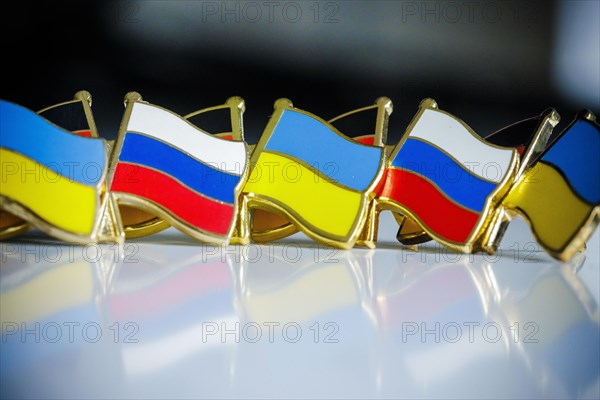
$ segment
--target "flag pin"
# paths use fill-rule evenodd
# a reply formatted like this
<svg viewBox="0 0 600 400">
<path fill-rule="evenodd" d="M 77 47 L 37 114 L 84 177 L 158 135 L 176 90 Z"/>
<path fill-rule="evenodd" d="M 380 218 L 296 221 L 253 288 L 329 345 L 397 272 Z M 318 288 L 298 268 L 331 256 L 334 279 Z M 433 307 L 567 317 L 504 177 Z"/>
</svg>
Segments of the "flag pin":
<svg viewBox="0 0 600 400">
<path fill-rule="evenodd" d="M 274 111 L 259 142 L 252 153 L 250 174 L 243 188 L 239 224 L 236 234 L 236 243 L 246 243 L 250 241 L 254 222 L 253 214 L 256 210 L 277 215 L 280 222 L 288 221 L 295 226 L 287 231 L 279 232 L 266 229 L 266 236 L 282 235 L 298 229 L 317 242 L 341 248 L 351 248 L 356 242 L 366 222 L 367 212 L 374 188 L 382 174 L 385 156 L 383 147 L 362 144 L 344 135 L 330 123 L 311 113 L 295 108 L 289 99 L 280 99 L 275 102 Z M 256 231 L 261 233 L 260 219 L 257 219 Z M 384 133 L 382 122 L 379 141 Z M 387 113 L 392 112 L 390 102 Z"/>
<path fill-rule="evenodd" d="M 372 105 L 353 110 L 326 121 L 344 134 L 351 137 L 355 142 L 370 146 L 384 148 L 386 141 L 388 121 L 393 108 L 391 100 L 385 97 L 380 97 Z M 257 208 L 252 211 L 251 231 L 250 233 L 252 241 L 260 243 L 276 240 L 289 236 L 299 231 L 298 227 L 284 216 L 280 214 Z M 356 243 L 360 245 L 366 245 L 359 236 Z M 378 227 L 365 225 L 364 229 L 376 229 Z M 371 220 L 367 220 L 364 224 L 369 224 Z M 372 206 L 370 200 L 368 208 Z"/>
<path fill-rule="evenodd" d="M 509 216 L 522 215 L 530 225 L 536 239 L 547 252 L 554 257 L 564 261 L 571 259 L 577 252 L 585 249 L 585 242 L 591 237 L 600 220 L 600 159 L 598 155 L 600 151 L 600 127 L 594 114 L 588 110 L 583 110 L 575 118 L 541 153 L 532 157 L 530 166 L 515 184 L 501 204 Z"/>
<path fill-rule="evenodd" d="M 518 170 L 515 177 L 516 180 L 522 175 L 526 169 L 532 166 L 532 160 L 536 157 L 545 149 L 553 129 L 559 121 L 559 117 L 555 110 L 550 108 L 540 115 L 520 121 L 483 137 L 485 141 L 494 145 L 510 148 L 515 148 L 519 154 L 520 161 Z M 398 216 L 400 226 L 396 237 L 402 244 L 409 245 L 421 244 L 433 239 L 413 220 L 408 217 Z M 509 221 L 502 211 L 498 209 L 499 214 L 492 218 L 493 222 L 487 232 L 487 238 L 483 239 L 482 247 L 491 253 L 495 252 L 499 241 Z"/>
<path fill-rule="evenodd" d="M 567 261 L 583 249 L 600 222 L 600 128 L 592 111 L 584 110 L 550 142 L 552 132 L 560 117 L 553 109 L 480 138 L 464 121 L 441 109 L 433 99 L 425 99 L 397 145 L 386 146 L 387 127 L 393 104 L 386 98 L 328 120 L 293 106 L 290 100 L 280 98 L 257 146 L 247 146 L 243 133 L 244 100 L 232 96 L 225 103 L 181 116 L 144 100 L 136 91 L 125 95 L 125 109 L 117 140 L 108 143 L 98 136 L 91 110 L 91 94 L 80 90 L 72 100 L 35 112 L 6 101 L 0 101 L 0 146 L 3 180 L 0 190 L 0 239 L 12 238 L 33 226 L 58 239 L 79 243 L 111 241 L 120 243 L 126 238 L 146 236 L 172 226 L 195 239 L 216 244 L 262 242 L 283 238 L 299 231 L 318 242 L 344 249 L 358 245 L 376 247 L 379 213 L 390 209 L 399 226 L 397 237 L 402 244 L 413 245 L 433 240 L 460 252 L 496 252 L 509 222 L 520 214 L 528 222 L 537 241 L 552 257 Z M 226 113 L 225 126 L 207 128 L 207 119 L 220 111 Z"/>
<path fill-rule="evenodd" d="M 96 128 L 91 109 L 92 98 L 89 92 L 83 90 L 76 93 L 72 100 L 47 107 L 37 112 L 41 116 L 58 126 L 77 135 L 87 137 L 98 137 Z M 31 226 L 24 220 L 4 210 L 0 210 L 0 241 L 26 232 Z"/>
<path fill-rule="evenodd" d="M 497 205 L 510 188 L 518 169 L 519 163 L 517 150 L 498 146 L 483 140 L 463 121 L 440 109 L 434 99 L 426 99 L 421 102 L 418 112 L 388 158 L 383 179 L 376 194 L 376 210 L 391 210 L 401 223 L 401 230 L 408 240 L 427 235 L 445 246 L 464 252 L 479 251 L 479 240 L 488 227 Z M 409 229 L 404 230 L 408 217 L 410 222 Z"/>
<path fill-rule="evenodd" d="M 228 243 L 235 225 L 239 192 L 247 173 L 247 145 L 243 140 L 241 122 L 244 105 L 240 98 L 231 98 L 225 105 L 203 110 L 189 117 L 220 108 L 230 108 L 236 120 L 233 124 L 233 133 L 230 138 L 212 135 L 193 124 L 187 119 L 168 110 L 144 101 L 139 93 L 131 92 L 125 96 L 126 107 L 116 144 L 113 150 L 107 188 L 119 209 L 125 235 L 131 237 L 142 236 L 159 231 L 171 225 L 188 235 L 202 241 L 220 244 Z"/>
<path fill-rule="evenodd" d="M 91 95 L 85 91 L 77 92 L 73 100 L 44 109 L 37 113 L 7 101 L 0 101 L 0 126 L 3 181 L 0 190 L 0 208 L 3 214 L 0 236 L 4 238 L 21 233 L 33 226 L 52 236 L 65 241 L 84 243 L 119 239 L 106 236 L 105 225 L 110 222 L 103 215 L 107 197 L 105 187 L 107 156 L 107 142 L 98 137 L 91 112 Z"/>
</svg>

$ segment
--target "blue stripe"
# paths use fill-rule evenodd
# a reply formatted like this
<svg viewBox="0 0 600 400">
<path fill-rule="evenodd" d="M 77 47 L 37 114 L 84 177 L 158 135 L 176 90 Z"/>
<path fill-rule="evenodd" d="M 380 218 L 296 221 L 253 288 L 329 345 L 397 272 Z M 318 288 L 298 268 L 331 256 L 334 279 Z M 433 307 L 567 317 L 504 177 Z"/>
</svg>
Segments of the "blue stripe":
<svg viewBox="0 0 600 400">
<path fill-rule="evenodd" d="M 271 150 L 287 154 L 301 160 L 337 182 L 350 188 L 360 191 L 365 191 L 379 172 L 382 156 L 382 149 L 377 147 L 361 145 L 349 139 L 344 138 L 336 134 L 329 125 L 325 124 L 310 116 L 296 111 L 285 110 L 267 144 L 264 150 Z"/>
<path fill-rule="evenodd" d="M 0 146 L 23 155 L 59 174 L 70 179 L 83 184 L 94 186 L 99 182 L 105 169 L 105 148 L 103 139 L 97 139 L 80 137 L 60 128 L 41 117 L 32 111 L 12 103 L 0 100 Z"/>
<path fill-rule="evenodd" d="M 586 120 L 579 120 L 553 145 L 541 159 L 555 166 L 563 172 L 573 189 L 584 199 L 588 202 L 595 205 L 600 204 L 600 131 L 596 125 Z"/>
<path fill-rule="evenodd" d="M 392 162 L 392 166 L 408 170 L 416 173 L 427 178 L 438 186 L 446 195 L 457 203 L 479 213 L 483 210 L 486 198 L 496 188 L 495 184 L 484 180 L 472 174 L 443 152 L 427 143 L 416 139 L 408 138 Z"/>
<path fill-rule="evenodd" d="M 119 160 L 138 164 L 152 168 L 173 177 L 197 192 L 217 200 L 232 204 L 234 203 L 235 188 L 239 181 L 240 177 L 236 175 L 226 173 L 206 165 L 177 149 L 155 139 L 135 133 L 128 132 L 125 137 L 119 158 Z"/>
</svg>

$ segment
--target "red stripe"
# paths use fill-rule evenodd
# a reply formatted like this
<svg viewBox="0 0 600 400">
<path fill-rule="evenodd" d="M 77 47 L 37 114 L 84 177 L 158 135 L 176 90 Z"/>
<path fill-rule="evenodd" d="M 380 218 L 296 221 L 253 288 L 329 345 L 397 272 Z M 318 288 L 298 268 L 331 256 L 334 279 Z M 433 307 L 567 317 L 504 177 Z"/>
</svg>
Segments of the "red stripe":
<svg viewBox="0 0 600 400">
<path fill-rule="evenodd" d="M 92 137 L 92 134 L 90 130 L 80 130 L 71 132 L 79 136 L 86 137 Z"/>
<path fill-rule="evenodd" d="M 464 267 L 449 265 L 445 268 L 435 269 L 425 275 L 418 280 L 418 284 L 412 285 L 402 291 L 384 296 L 382 311 L 383 320 L 391 327 L 399 326 L 403 321 L 432 321 L 433 317 L 467 300 L 472 299 L 479 304 L 477 288 L 468 272 Z"/>
<path fill-rule="evenodd" d="M 170 311 L 189 299 L 204 296 L 215 291 L 222 290 L 231 286 L 231 278 L 226 263 L 215 263 L 207 265 L 196 266 L 180 273 L 156 285 L 131 293 L 116 293 L 110 296 L 109 301 L 112 317 L 119 319 L 130 317 L 142 317 L 154 313 L 159 314 L 164 311 Z"/>
<path fill-rule="evenodd" d="M 444 196 L 434 185 L 417 175 L 408 171 L 397 169 L 387 169 L 384 186 L 380 196 L 389 198 L 403 205 L 409 209 L 432 231 L 443 238 L 458 243 L 464 243 L 477 223 L 479 217 L 477 213 L 467 210 L 457 205 Z"/>
<path fill-rule="evenodd" d="M 208 199 L 189 189 L 170 177 L 159 172 L 137 165 L 120 162 L 117 166 L 111 187 L 112 191 L 128 193 L 143 197 L 162 206 L 176 216 L 194 226 L 208 232 L 225 235 L 228 231 L 234 215 L 234 209 L 232 205 L 224 204 Z"/>
<path fill-rule="evenodd" d="M 354 137 L 353 140 L 359 143 L 367 145 L 374 146 L 374 142 L 375 136 L 373 135 L 366 135 L 364 136 Z M 383 176 L 378 182 L 374 189 L 373 189 L 375 194 L 378 195 L 382 189 L 384 181 Z"/>
<path fill-rule="evenodd" d="M 365 136 L 362 136 L 354 138 L 353 139 L 354 141 L 367 145 L 374 145 L 374 135 L 369 135 Z"/>
<path fill-rule="evenodd" d="M 386 169 L 378 181 L 373 190 L 374 193 L 376 197 L 380 197 L 386 186 L 387 176 L 387 171 Z"/>
</svg>

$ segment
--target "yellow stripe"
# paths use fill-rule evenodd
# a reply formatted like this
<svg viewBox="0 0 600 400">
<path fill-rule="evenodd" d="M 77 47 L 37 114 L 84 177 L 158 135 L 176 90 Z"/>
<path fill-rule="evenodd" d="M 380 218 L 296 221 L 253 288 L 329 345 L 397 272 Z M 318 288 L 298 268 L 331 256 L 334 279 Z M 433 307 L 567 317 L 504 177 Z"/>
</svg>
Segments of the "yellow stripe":
<svg viewBox="0 0 600 400">
<path fill-rule="evenodd" d="M 90 265 L 85 262 L 78 262 L 49 270 L 32 280 L 19 287 L 0 294 L 0 313 L 2 322 L 13 322 L 18 323 L 23 322 L 38 321 L 61 312 L 93 301 L 93 288 L 92 271 Z"/>
<path fill-rule="evenodd" d="M 295 321 L 299 323 L 314 320 L 320 316 L 333 311 L 358 304 L 358 298 L 354 281 L 347 267 L 339 264 L 324 265 L 326 266 L 319 266 L 298 277 L 294 277 L 291 282 L 276 289 L 263 291 L 249 285 L 249 294 L 243 298 L 243 304 L 250 319 L 259 323 L 267 321 Z"/>
<path fill-rule="evenodd" d="M 316 228 L 333 235 L 344 237 L 349 234 L 360 211 L 362 202 L 362 194 L 356 192 L 345 190 L 320 178 L 307 168 L 292 160 L 273 153 L 263 152 L 260 156 L 251 176 L 245 186 L 244 192 L 267 196 L 275 201 L 298 219 L 302 220 Z M 309 230 L 312 226 L 306 226 Z"/>
<path fill-rule="evenodd" d="M 97 204 L 97 195 L 96 188 L 71 181 L 49 169 L 24 156 L 0 147 L 0 157 L 2 165 L 2 181 L 0 187 L 0 194 L 8 197 L 25 207 L 50 224 L 65 231 L 82 234 L 91 234 L 95 219 Z"/>
<path fill-rule="evenodd" d="M 515 188 L 511 191 L 503 203 L 509 208 L 520 210 L 529 220 L 534 232 L 542 244 L 555 251 L 562 251 L 589 216 L 592 209 L 590 205 L 582 201 L 572 192 L 562 176 L 552 167 L 543 163 L 538 163 L 537 167 L 530 170 Z"/>
<path fill-rule="evenodd" d="M 523 300 L 504 304 L 503 308 L 509 321 L 521 321 L 521 325 L 532 321 L 540 328 L 535 336 L 542 346 L 550 346 L 571 328 L 585 321 L 587 317 L 582 304 L 562 277 L 555 275 L 550 275 L 537 282 Z M 524 332 L 520 335 L 528 334 Z"/>
</svg>

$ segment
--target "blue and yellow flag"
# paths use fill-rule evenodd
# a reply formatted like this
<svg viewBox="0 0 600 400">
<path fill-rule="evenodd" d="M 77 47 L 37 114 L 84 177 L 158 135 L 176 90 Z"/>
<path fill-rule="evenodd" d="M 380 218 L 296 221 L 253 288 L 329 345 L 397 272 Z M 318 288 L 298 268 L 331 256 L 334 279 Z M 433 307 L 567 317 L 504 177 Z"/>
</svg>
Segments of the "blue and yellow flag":
<svg viewBox="0 0 600 400">
<path fill-rule="evenodd" d="M 100 197 L 103 188 L 107 164 L 104 139 L 80 137 L 57 126 L 28 109 L 6 101 L 0 101 L 0 153 L 1 167 L 0 204 L 1 208 L 64 240 L 83 242 L 91 240 L 99 217 Z"/>
<path fill-rule="evenodd" d="M 583 248 L 585 242 L 593 232 L 600 218 L 600 132 L 600 128 L 591 112 L 585 111 L 572 122 L 541 155 L 534 167 L 524 174 L 504 200 L 503 205 L 510 210 L 516 211 L 521 214 L 528 220 L 537 239 L 552 256 L 566 261 L 577 251 Z"/>
<path fill-rule="evenodd" d="M 253 154 L 251 165 L 251 175 L 243 190 L 247 206 L 280 214 L 286 217 L 311 238 L 342 248 L 349 248 L 354 244 L 365 222 L 366 206 L 373 188 L 381 176 L 384 157 L 382 148 L 360 144 L 345 136 L 321 118 L 307 112 L 294 108 L 288 99 L 280 99 L 275 104 L 275 110 Z"/>
<path fill-rule="evenodd" d="M 72 100 L 71 100 L 47 107 L 36 113 L 50 122 L 79 136 L 90 137 L 98 137 L 97 131 L 94 120 L 91 108 L 91 102 L 92 98 L 89 92 L 84 90 L 76 92 Z M 4 240 L 21 234 L 27 231 L 31 226 L 22 219 L 4 210 L 0 209 L 0 240 Z"/>
</svg>

